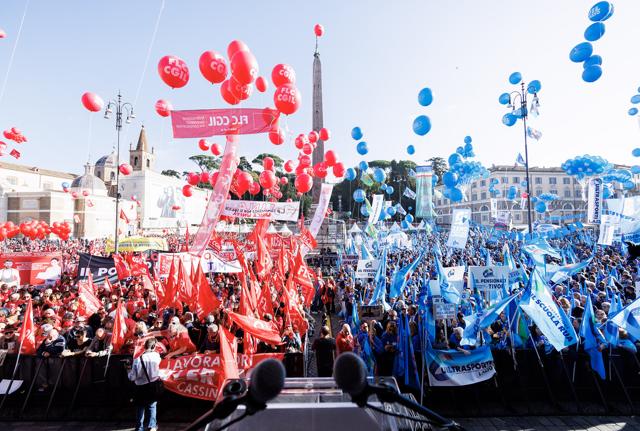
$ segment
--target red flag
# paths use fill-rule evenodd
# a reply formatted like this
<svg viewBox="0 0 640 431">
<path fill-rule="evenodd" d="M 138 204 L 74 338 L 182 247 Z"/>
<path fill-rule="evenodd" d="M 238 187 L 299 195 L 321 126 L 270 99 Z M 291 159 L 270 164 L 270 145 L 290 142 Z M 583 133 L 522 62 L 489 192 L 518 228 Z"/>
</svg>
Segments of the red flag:
<svg viewBox="0 0 640 431">
<path fill-rule="evenodd" d="M 293 281 L 301 286 L 305 301 L 305 305 L 309 306 L 311 303 L 315 295 L 315 291 L 312 279 L 311 271 L 310 271 L 303 258 L 301 252 L 301 247 L 299 247 L 293 261 L 292 266 L 292 273 Z"/>
<path fill-rule="evenodd" d="M 184 247 L 184 251 L 189 252 L 189 230 L 188 223 L 186 227 L 185 238 Z"/>
<path fill-rule="evenodd" d="M 155 292 L 155 287 L 149 275 L 148 274 L 144 274 L 142 277 L 143 284 L 143 288 L 152 292 Z"/>
<path fill-rule="evenodd" d="M 126 255 L 130 268 L 130 272 L 132 276 L 136 277 L 144 274 L 148 274 L 148 268 L 145 257 L 142 255 L 136 256 L 131 253 Z"/>
<path fill-rule="evenodd" d="M 118 253 L 113 254 L 114 264 L 118 275 L 118 279 L 123 279 L 131 277 L 131 269 L 129 265 L 126 260 Z"/>
<path fill-rule="evenodd" d="M 110 282 L 108 277 L 105 277 L 105 280 L 103 286 L 107 291 L 111 292 L 113 291 L 113 287 Z"/>
<path fill-rule="evenodd" d="M 86 284 L 86 286 L 94 295 L 97 290 L 93 280 L 93 277 L 91 272 L 89 272 Z M 109 277 L 105 277 L 106 280 Z"/>
<path fill-rule="evenodd" d="M 274 309 L 271 292 L 271 288 L 269 283 L 264 283 L 262 287 L 260 295 L 258 299 L 257 309 L 261 317 L 267 314 L 273 315 Z M 273 277 L 275 278 L 279 276 Z"/>
<path fill-rule="evenodd" d="M 252 232 L 247 235 L 247 240 L 250 241 L 257 242 L 257 238 L 260 237 L 264 238 L 270 224 L 270 220 L 266 219 L 259 219 L 256 224 Z"/>
<path fill-rule="evenodd" d="M 111 343 L 112 341 L 113 349 L 114 353 L 118 353 L 123 345 L 124 345 L 127 331 L 127 328 L 124 313 L 124 305 L 121 298 L 119 299 L 116 310 L 113 325 Z"/>
<path fill-rule="evenodd" d="M 195 310 L 196 303 L 197 299 L 196 292 L 194 291 L 194 287 L 189 276 L 186 273 L 184 265 L 181 258 L 179 260 L 178 267 L 177 284 L 177 288 L 178 300 L 179 300 L 187 304 L 191 310 Z"/>
<path fill-rule="evenodd" d="M 220 351 L 222 358 L 222 365 L 224 380 L 231 379 L 238 379 L 239 375 L 237 361 L 237 342 L 234 336 L 222 325 L 219 332 L 220 346 Z"/>
<path fill-rule="evenodd" d="M 290 278 L 287 283 L 287 287 L 282 295 L 285 306 L 285 313 L 288 318 L 289 323 L 292 327 L 295 326 L 302 337 L 307 331 L 308 327 L 308 322 L 305 320 L 303 315 L 298 307 L 298 303 L 292 279 Z"/>
<path fill-rule="evenodd" d="M 123 209 L 120 209 L 120 213 L 119 218 L 123 220 L 126 224 L 130 224 L 130 220 L 125 213 Z"/>
<path fill-rule="evenodd" d="M 157 293 L 163 295 L 158 300 L 158 308 L 159 310 L 176 306 L 178 302 L 177 299 L 177 285 L 175 263 L 176 257 L 171 257 L 171 264 L 168 276 L 165 283 L 164 293 L 159 291 Z"/>
<path fill-rule="evenodd" d="M 36 344 L 33 317 L 32 300 L 29 298 L 26 309 L 23 322 L 19 333 L 20 345 L 20 354 L 31 355 L 36 354 Z"/>
<path fill-rule="evenodd" d="M 198 265 L 196 272 L 195 280 L 196 280 L 194 284 L 197 286 L 198 298 L 198 302 L 197 313 L 200 318 L 203 318 L 212 313 L 220 307 L 221 303 L 219 299 L 215 296 L 203 271 L 201 265 Z"/>
<path fill-rule="evenodd" d="M 17 159 L 19 159 L 21 157 L 21 153 L 15 149 L 12 149 L 10 153 L 9 154 L 13 157 Z"/>
<path fill-rule="evenodd" d="M 270 271 L 272 270 L 273 266 L 273 262 L 269 252 L 269 250 L 262 236 L 258 236 L 256 239 L 256 258 L 255 262 L 256 268 L 256 275 L 261 279 L 265 278 Z"/>
<path fill-rule="evenodd" d="M 306 227 L 304 227 L 300 230 L 300 234 L 298 237 L 301 243 L 309 249 L 313 249 L 317 247 L 317 242 L 316 240 L 311 233 Z"/>
<path fill-rule="evenodd" d="M 248 316 L 244 316 L 229 310 L 227 314 L 231 319 L 235 323 L 246 332 L 249 333 L 259 339 L 273 345 L 277 345 L 282 344 L 280 333 L 273 322 L 268 322 Z"/>
<path fill-rule="evenodd" d="M 239 248 L 238 244 L 234 241 L 233 243 L 236 253 L 237 258 L 242 270 L 239 274 L 239 278 L 241 282 L 241 291 L 239 309 L 239 313 L 246 315 L 253 315 L 257 307 L 257 299 L 256 297 L 252 282 L 251 289 L 246 283 L 247 274 L 253 282 L 253 273 L 246 263 L 243 252 Z"/>
<path fill-rule="evenodd" d="M 95 295 L 94 291 L 90 290 L 85 284 L 80 284 L 78 290 L 78 295 L 79 303 L 78 314 L 86 317 L 90 316 L 97 312 L 103 305 L 99 298 Z"/>
</svg>

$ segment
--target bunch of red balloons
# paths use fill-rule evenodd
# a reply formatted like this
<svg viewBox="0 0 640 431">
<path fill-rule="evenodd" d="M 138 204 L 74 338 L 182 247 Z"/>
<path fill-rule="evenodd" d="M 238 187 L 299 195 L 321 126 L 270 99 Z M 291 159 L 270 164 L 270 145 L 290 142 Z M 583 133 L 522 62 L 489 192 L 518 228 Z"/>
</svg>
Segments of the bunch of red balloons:
<svg viewBox="0 0 640 431">
<path fill-rule="evenodd" d="M 10 129 L 4 130 L 3 133 L 4 137 L 17 143 L 22 143 L 27 142 L 27 139 L 18 128 L 14 127 Z"/>
<path fill-rule="evenodd" d="M 4 223 L 0 223 L 0 241 L 12 238 L 20 234 L 32 240 L 45 238 L 51 234 L 56 234 L 61 240 L 68 240 L 71 232 L 71 227 L 68 222 L 55 222 L 51 225 L 50 225 L 44 221 L 33 220 L 28 222 L 23 222 L 17 225 L 10 221 Z"/>
<path fill-rule="evenodd" d="M 284 64 L 277 64 L 272 70 L 272 81 L 276 89 L 274 93 L 274 103 L 277 110 L 283 114 L 290 115 L 294 113 L 299 109 L 301 102 L 301 94 L 295 85 L 296 79 L 296 75 L 294 70 L 290 65 Z"/>
</svg>

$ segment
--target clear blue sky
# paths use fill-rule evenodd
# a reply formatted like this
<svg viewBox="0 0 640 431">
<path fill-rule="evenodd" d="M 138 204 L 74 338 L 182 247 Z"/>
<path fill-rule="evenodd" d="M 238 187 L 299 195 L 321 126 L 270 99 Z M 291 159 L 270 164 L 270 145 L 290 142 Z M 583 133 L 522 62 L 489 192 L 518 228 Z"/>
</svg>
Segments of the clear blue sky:
<svg viewBox="0 0 640 431">
<path fill-rule="evenodd" d="M 292 133 L 308 132 L 311 127 L 312 62 L 314 45 L 313 24 L 322 23 L 327 31 L 320 44 L 323 73 L 325 124 L 334 134 L 326 148 L 334 148 L 349 166 L 360 160 L 349 132 L 355 124 L 362 128 L 370 149 L 367 160 L 409 158 L 404 148 L 412 143 L 418 151 L 411 158 L 418 162 L 434 155 L 447 156 L 471 134 L 477 156 L 484 165 L 511 163 L 522 149 L 522 124 L 509 128 L 500 124 L 505 108 L 496 102 L 500 93 L 511 89 L 506 77 L 519 70 L 527 80 L 541 79 L 541 115 L 533 125 L 544 133 L 542 141 L 529 146 L 532 165 L 556 166 L 575 154 L 598 154 L 613 162 L 634 164 L 631 149 L 640 145 L 638 122 L 626 114 L 630 98 L 640 85 L 640 56 L 638 52 L 640 1 L 616 0 L 614 16 L 606 22 L 606 35 L 595 44 L 595 52 L 603 57 L 604 76 L 593 85 L 581 81 L 582 65 L 569 62 L 569 50 L 583 39 L 588 10 L 596 0 L 388 1 L 195 1 L 167 0 L 136 104 L 138 120 L 123 136 L 128 142 L 136 139 L 141 122 L 145 123 L 151 143 L 157 148 L 159 169 L 192 169 L 187 157 L 198 152 L 196 140 L 172 140 L 169 120 L 159 117 L 152 108 L 158 98 L 168 98 L 176 109 L 225 107 L 217 87 L 212 87 L 198 72 L 198 57 L 203 51 L 212 49 L 224 53 L 231 39 L 245 40 L 259 61 L 261 74 L 269 77 L 272 66 L 283 61 L 295 67 L 304 105 L 287 123 Z M 0 130 L 17 125 L 30 140 L 23 146 L 21 163 L 81 173 L 89 147 L 92 161 L 109 152 L 116 139 L 113 122 L 84 110 L 79 99 L 84 91 L 95 91 L 107 100 L 121 89 L 126 100 L 134 102 L 161 0 L 111 0 L 103 2 L 31 0 L 4 96 L 0 103 Z M 26 0 L 1 0 L 0 25 L 9 35 L 0 41 L 0 86 L 5 75 Z M 170 53 L 187 60 L 192 76 L 187 87 L 171 91 L 157 75 L 157 60 Z M 242 153 L 250 157 L 267 150 L 288 158 L 296 156 L 292 142 L 275 148 L 265 135 L 242 138 Z M 417 137 L 410 128 L 414 117 L 423 112 L 431 117 L 433 129 L 426 137 Z M 435 101 L 427 109 L 417 105 L 416 94 L 424 85 L 433 88 Z M 272 106 L 272 87 L 267 94 L 255 93 L 245 106 Z M 92 140 L 88 142 L 90 116 L 92 123 Z"/>
</svg>

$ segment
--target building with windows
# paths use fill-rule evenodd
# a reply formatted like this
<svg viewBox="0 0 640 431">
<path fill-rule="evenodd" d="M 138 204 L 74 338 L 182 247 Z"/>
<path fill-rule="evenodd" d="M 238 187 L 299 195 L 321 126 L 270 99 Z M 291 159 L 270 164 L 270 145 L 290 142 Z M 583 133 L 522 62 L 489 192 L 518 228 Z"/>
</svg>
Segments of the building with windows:
<svg viewBox="0 0 640 431">
<path fill-rule="evenodd" d="M 522 199 L 522 193 L 526 191 L 526 174 L 524 166 L 493 166 L 489 169 L 490 173 L 488 178 L 479 179 L 464 187 L 463 192 L 466 198 L 463 202 L 453 203 L 442 195 L 444 185 L 437 186 L 434 198 L 434 206 L 437 216 L 437 223 L 447 225 L 451 223 L 451 216 L 453 208 L 471 208 L 473 222 L 484 225 L 493 225 L 496 217 L 496 212 L 505 211 L 509 212 L 512 224 L 517 227 L 527 225 L 527 216 L 526 199 Z M 584 220 L 583 216 L 586 212 L 586 182 L 580 182 L 574 177 L 569 176 L 560 167 L 531 167 L 529 171 L 531 182 L 530 189 L 531 195 L 536 197 L 544 193 L 556 194 L 558 199 L 548 203 L 548 211 L 543 214 L 537 213 L 532 209 L 532 222 L 552 222 L 559 219 L 570 221 Z M 516 200 L 506 199 L 507 192 L 510 186 L 515 186 L 518 191 Z M 493 188 L 500 191 L 500 196 L 492 198 L 489 190 L 492 178 L 498 181 Z M 492 202 L 495 208 L 492 213 Z"/>
</svg>

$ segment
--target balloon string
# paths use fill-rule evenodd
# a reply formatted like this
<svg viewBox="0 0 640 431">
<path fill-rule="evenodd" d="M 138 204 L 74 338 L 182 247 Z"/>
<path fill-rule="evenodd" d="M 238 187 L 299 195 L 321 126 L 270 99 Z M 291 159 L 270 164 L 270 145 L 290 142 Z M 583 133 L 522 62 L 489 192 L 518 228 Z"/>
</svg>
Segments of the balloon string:
<svg viewBox="0 0 640 431">
<path fill-rule="evenodd" d="M 151 53 L 158 31 L 161 18 L 165 5 L 165 0 L 162 1 L 155 24 L 154 30 L 152 36 L 148 49 L 142 73 L 140 77 L 134 100 L 134 106 L 137 104 L 146 71 L 150 58 Z"/>
<path fill-rule="evenodd" d="M 1 105 L 12 66 L 17 47 L 20 39 L 24 23 L 30 2 L 30 0 L 27 0 L 18 31 L 15 42 L 13 46 L 11 54 L 9 60 L 7 69 L 2 86 L 0 90 L 0 107 Z"/>
<path fill-rule="evenodd" d="M 91 159 L 91 154 L 90 154 L 92 139 L 92 123 L 93 113 L 89 113 L 88 117 L 89 119 L 88 129 L 87 148 L 87 162 L 90 163 Z"/>
</svg>

